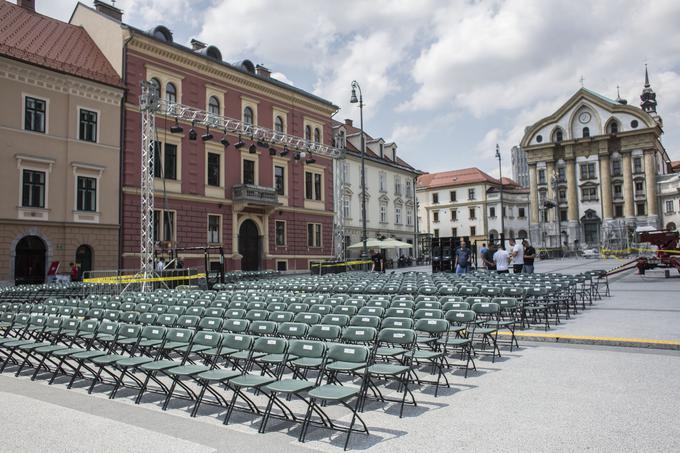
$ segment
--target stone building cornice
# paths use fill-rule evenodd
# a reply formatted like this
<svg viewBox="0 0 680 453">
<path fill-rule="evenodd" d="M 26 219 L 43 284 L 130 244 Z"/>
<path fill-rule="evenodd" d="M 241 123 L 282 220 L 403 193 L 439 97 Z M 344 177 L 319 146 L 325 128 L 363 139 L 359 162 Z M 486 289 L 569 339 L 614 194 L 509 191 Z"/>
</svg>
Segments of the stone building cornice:
<svg viewBox="0 0 680 453">
<path fill-rule="evenodd" d="M 119 106 L 123 95 L 123 90 L 115 88 L 99 83 L 64 74 L 37 66 L 17 61 L 4 57 L 0 57 L 0 78 L 63 94 L 68 94 L 112 105 Z"/>
<path fill-rule="evenodd" d="M 322 115 L 331 115 L 336 111 L 336 107 L 332 105 L 314 101 L 309 97 L 302 94 L 280 88 L 270 83 L 244 74 L 237 70 L 219 62 L 211 62 L 201 55 L 192 55 L 185 50 L 169 46 L 138 33 L 133 33 L 133 38 L 128 44 L 128 48 L 143 54 L 157 58 L 198 73 L 202 75 L 220 80 L 239 88 L 263 94 L 285 104 L 292 104 Z"/>
</svg>

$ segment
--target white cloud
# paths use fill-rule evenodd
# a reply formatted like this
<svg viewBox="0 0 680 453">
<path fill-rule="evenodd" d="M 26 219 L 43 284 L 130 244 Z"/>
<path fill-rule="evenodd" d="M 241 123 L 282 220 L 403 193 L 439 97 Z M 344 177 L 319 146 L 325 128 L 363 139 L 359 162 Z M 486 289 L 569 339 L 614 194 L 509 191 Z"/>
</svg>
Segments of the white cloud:
<svg viewBox="0 0 680 453">
<path fill-rule="evenodd" d="M 293 86 L 295 86 L 294 82 L 289 79 L 284 73 L 278 72 L 272 72 L 271 75 L 272 78 Z"/>
</svg>

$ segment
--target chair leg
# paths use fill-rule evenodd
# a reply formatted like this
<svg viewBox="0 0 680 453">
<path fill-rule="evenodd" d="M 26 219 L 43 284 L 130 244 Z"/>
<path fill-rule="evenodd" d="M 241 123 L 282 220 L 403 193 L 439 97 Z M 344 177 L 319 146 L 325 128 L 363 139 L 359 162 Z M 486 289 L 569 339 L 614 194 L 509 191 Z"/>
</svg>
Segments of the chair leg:
<svg viewBox="0 0 680 453">
<path fill-rule="evenodd" d="M 200 405 L 205 394 L 208 384 L 207 382 L 204 382 L 200 392 L 196 400 L 196 402 L 190 416 L 192 417 L 196 417 Z"/>
<path fill-rule="evenodd" d="M 232 414 L 233 410 L 235 406 L 238 395 L 238 388 L 236 387 L 232 390 L 234 391 L 231 402 L 227 410 L 227 413 L 225 414 L 225 418 L 223 422 L 224 425 L 228 425 L 229 420 Z"/>
</svg>

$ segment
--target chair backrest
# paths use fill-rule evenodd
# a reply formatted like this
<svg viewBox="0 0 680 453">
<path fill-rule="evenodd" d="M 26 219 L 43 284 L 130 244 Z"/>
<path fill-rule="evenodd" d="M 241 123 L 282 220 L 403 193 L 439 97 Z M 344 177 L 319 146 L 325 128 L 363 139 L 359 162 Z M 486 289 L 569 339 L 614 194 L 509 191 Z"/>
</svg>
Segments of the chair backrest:
<svg viewBox="0 0 680 453">
<path fill-rule="evenodd" d="M 237 300 L 232 299 L 228 306 L 229 309 L 245 309 L 249 305 L 248 304 L 245 300 L 241 300 L 237 299 Z"/>
<path fill-rule="evenodd" d="M 449 327 L 449 322 L 444 319 L 420 319 L 415 322 L 414 329 L 419 332 L 423 332 L 435 336 L 445 334 Z"/>
<path fill-rule="evenodd" d="M 268 304 L 265 308 L 269 311 L 286 311 L 287 307 L 287 304 L 281 301 L 279 302 L 269 302 L 268 300 Z"/>
<path fill-rule="evenodd" d="M 465 301 L 471 306 L 472 306 L 477 303 L 487 303 L 490 301 L 490 297 L 480 296 L 470 296 L 465 299 Z"/>
<path fill-rule="evenodd" d="M 478 316 L 481 315 L 489 316 L 498 314 L 500 306 L 496 303 L 490 302 L 480 302 L 473 304 L 471 308 Z"/>
<path fill-rule="evenodd" d="M 188 308 L 185 313 L 187 315 L 199 316 L 199 317 L 204 315 L 205 309 L 204 307 L 195 305 L 193 306 Z"/>
<path fill-rule="evenodd" d="M 332 305 L 322 304 L 317 304 L 310 306 L 309 312 L 313 313 L 318 313 L 322 315 L 324 315 L 332 312 L 333 308 L 333 306 Z"/>
<path fill-rule="evenodd" d="M 177 322 L 177 326 L 188 328 L 193 328 L 197 327 L 199 323 L 201 318 L 199 316 L 189 315 L 183 315 L 178 318 Z"/>
<path fill-rule="evenodd" d="M 322 315 L 318 313 L 297 313 L 294 318 L 294 322 L 301 322 L 310 325 L 318 324 L 321 321 Z"/>
<path fill-rule="evenodd" d="M 323 340 L 332 341 L 336 340 L 340 338 L 341 331 L 341 327 L 336 325 L 331 325 L 317 324 L 310 327 L 308 335 L 309 338 L 315 338 Z"/>
<path fill-rule="evenodd" d="M 517 306 L 517 300 L 512 297 L 496 297 L 492 299 L 492 302 L 497 303 L 499 306 L 501 311 L 512 310 Z"/>
<path fill-rule="evenodd" d="M 307 334 L 309 327 L 306 323 L 292 322 L 284 322 L 279 325 L 277 332 L 279 336 L 290 338 L 303 338 Z"/>
<path fill-rule="evenodd" d="M 213 348 L 218 348 L 223 340 L 223 334 L 219 333 L 212 330 L 203 330 L 195 333 L 192 344 L 194 345 L 207 346 Z"/>
<path fill-rule="evenodd" d="M 358 311 L 358 307 L 355 305 L 340 305 L 333 308 L 333 313 L 336 314 L 341 314 L 349 316 L 354 316 Z"/>
<path fill-rule="evenodd" d="M 224 315 L 225 319 L 245 319 L 247 313 L 245 309 L 236 308 L 236 309 L 232 308 L 228 308 L 225 313 Z"/>
<path fill-rule="evenodd" d="M 242 319 L 225 319 L 223 323 L 222 330 L 225 331 L 235 333 L 243 333 L 247 331 L 250 323 L 248 320 Z"/>
<path fill-rule="evenodd" d="M 86 320 L 83 320 L 80 324 L 78 328 L 78 335 L 85 334 L 95 333 L 98 329 L 100 324 L 98 320 L 90 319 Z"/>
<path fill-rule="evenodd" d="M 290 303 L 287 308 L 288 311 L 295 313 L 307 312 L 309 308 L 309 305 L 304 303 L 299 303 L 295 302 L 297 303 Z"/>
<path fill-rule="evenodd" d="M 167 328 L 164 326 L 145 326 L 142 331 L 141 338 L 145 340 L 163 340 L 167 332 Z"/>
<path fill-rule="evenodd" d="M 138 319 L 138 322 L 145 325 L 155 324 L 156 321 L 158 316 L 156 313 L 146 312 L 140 315 Z"/>
<path fill-rule="evenodd" d="M 117 333 L 118 335 L 117 339 L 138 338 L 140 337 L 143 327 L 137 324 L 126 324 L 128 323 L 120 325 Z"/>
<path fill-rule="evenodd" d="M 464 325 L 472 323 L 476 320 L 476 313 L 471 310 L 450 310 L 446 312 L 445 318 L 449 323 L 459 325 Z"/>
<path fill-rule="evenodd" d="M 100 337 L 105 335 L 109 335 L 114 336 L 117 334 L 120 324 L 116 322 L 112 322 L 104 321 L 100 326 L 97 332 L 97 336 Z"/>
<path fill-rule="evenodd" d="M 277 330 L 277 324 L 272 321 L 259 320 L 251 322 L 251 323 L 248 329 L 248 333 L 254 335 L 263 335 L 267 336 L 271 335 L 275 335 Z"/>
<path fill-rule="evenodd" d="M 343 330 L 341 337 L 341 340 L 346 343 L 365 344 L 371 343 L 376 339 L 377 329 L 372 327 L 366 327 L 350 326 Z"/>
<path fill-rule="evenodd" d="M 356 315 L 350 319 L 350 326 L 363 327 L 369 327 L 378 328 L 381 322 L 381 318 L 376 316 L 364 315 Z"/>
<path fill-rule="evenodd" d="M 182 328 L 169 328 L 166 337 L 166 342 L 180 343 L 187 344 L 191 343 L 194 331 L 192 329 Z"/>
<path fill-rule="evenodd" d="M 469 309 L 470 304 L 466 302 L 460 301 L 456 302 L 452 301 L 448 302 L 445 302 L 442 308 L 444 312 L 446 312 L 450 310 L 465 310 Z"/>
<path fill-rule="evenodd" d="M 277 323 L 289 322 L 293 319 L 294 315 L 292 312 L 282 311 L 276 311 L 269 314 L 268 320 L 273 321 Z"/>
<path fill-rule="evenodd" d="M 178 317 L 178 315 L 174 314 L 162 314 L 157 317 L 156 322 L 157 326 L 158 325 L 166 327 L 172 327 L 176 324 Z"/>
<path fill-rule="evenodd" d="M 369 354 L 369 350 L 367 347 L 359 345 L 334 344 L 329 347 L 327 355 L 328 361 L 337 361 L 361 364 L 367 364 Z"/>
<path fill-rule="evenodd" d="M 335 325 L 340 327 L 344 327 L 349 325 L 350 316 L 345 314 L 329 314 L 322 317 L 321 323 L 327 325 Z"/>
<path fill-rule="evenodd" d="M 236 333 L 224 333 L 223 336 L 222 347 L 225 348 L 239 350 L 237 351 L 249 350 L 252 346 L 254 340 L 253 336 Z"/>
<path fill-rule="evenodd" d="M 413 319 L 404 317 L 389 317 L 382 320 L 381 328 L 405 328 L 409 329 L 413 327 L 414 321 Z"/>
<path fill-rule="evenodd" d="M 218 317 L 211 317 L 207 317 L 201 318 L 198 324 L 198 328 L 201 330 L 206 330 L 219 331 L 222 326 L 222 322 L 223 322 L 222 318 Z"/>
<path fill-rule="evenodd" d="M 160 304 L 156 305 L 153 305 L 150 310 L 150 311 L 159 315 L 164 314 L 168 311 L 168 306 Z"/>
<path fill-rule="evenodd" d="M 262 320 L 266 320 L 269 314 L 269 312 L 265 310 L 259 309 L 250 309 L 246 314 L 245 318 L 250 321 Z"/>
<path fill-rule="evenodd" d="M 410 308 L 404 308 L 396 307 L 392 306 L 386 310 L 384 316 L 387 317 L 398 317 L 409 318 L 413 316 L 413 310 Z"/>
<path fill-rule="evenodd" d="M 433 309 L 423 308 L 421 309 L 417 309 L 414 314 L 414 319 L 421 319 L 426 318 L 435 319 L 439 319 L 443 318 L 443 313 L 441 309 Z"/>
<path fill-rule="evenodd" d="M 383 328 L 378 333 L 378 337 L 377 339 L 378 343 L 384 343 L 396 345 L 400 345 L 404 347 L 414 347 L 416 339 L 415 331 L 411 329 Z"/>
<path fill-rule="evenodd" d="M 117 310 L 105 310 L 103 314 L 103 319 L 105 319 L 113 322 L 118 321 L 121 315 L 121 312 Z"/>
<path fill-rule="evenodd" d="M 365 315 L 381 317 L 385 314 L 385 309 L 381 307 L 374 307 L 364 306 L 359 310 L 357 314 L 360 315 Z"/>
<path fill-rule="evenodd" d="M 326 343 L 318 341 L 308 340 L 289 340 L 289 354 L 301 358 L 320 358 L 324 357 L 327 348 Z"/>
<path fill-rule="evenodd" d="M 411 309 L 415 308 L 415 302 L 411 300 L 395 300 L 390 303 L 390 308 L 406 308 Z"/>
<path fill-rule="evenodd" d="M 288 343 L 287 339 L 282 338 L 260 337 L 255 340 L 253 347 L 253 352 L 259 352 L 267 354 L 285 354 L 288 348 Z"/>
<path fill-rule="evenodd" d="M 223 318 L 225 313 L 225 309 L 224 308 L 212 307 L 207 307 L 205 311 L 204 316 L 209 317 L 219 318 Z"/>
<path fill-rule="evenodd" d="M 417 302 L 415 308 L 416 310 L 423 309 L 441 309 L 441 303 L 437 300 L 428 300 L 426 301 L 421 301 Z"/>
</svg>

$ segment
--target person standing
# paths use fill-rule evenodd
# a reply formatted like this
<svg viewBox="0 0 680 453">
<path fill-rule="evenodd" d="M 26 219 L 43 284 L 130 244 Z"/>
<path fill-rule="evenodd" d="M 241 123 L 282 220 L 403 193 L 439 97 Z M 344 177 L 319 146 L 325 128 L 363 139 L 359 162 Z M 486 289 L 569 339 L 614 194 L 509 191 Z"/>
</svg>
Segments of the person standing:
<svg viewBox="0 0 680 453">
<path fill-rule="evenodd" d="M 456 249 L 455 256 L 456 254 L 455 263 L 455 269 L 457 274 L 464 274 L 467 272 L 470 265 L 470 258 L 471 252 L 465 241 L 461 239 L 460 246 Z"/>
<path fill-rule="evenodd" d="M 497 273 L 502 274 L 509 273 L 509 267 L 510 257 L 509 253 L 505 249 L 505 245 L 501 244 L 498 250 L 494 253 L 493 260 L 496 266 Z"/>
<path fill-rule="evenodd" d="M 374 272 L 381 272 L 383 271 L 384 261 L 380 252 L 376 251 L 375 253 L 371 255 L 372 264 L 372 268 L 371 271 Z"/>
<path fill-rule="evenodd" d="M 530 244 L 528 240 L 523 240 L 524 252 L 524 262 L 523 273 L 527 273 L 532 274 L 534 273 L 534 262 L 536 254 L 535 248 Z"/>
<path fill-rule="evenodd" d="M 496 271 L 496 266 L 493 257 L 496 251 L 496 246 L 491 242 L 486 250 L 486 252 L 481 256 L 487 270 L 492 271 Z"/>
<path fill-rule="evenodd" d="M 75 263 L 71 262 L 70 264 L 69 262 L 70 270 L 70 279 L 73 283 L 74 282 L 79 280 L 79 271 L 78 267 Z"/>
<path fill-rule="evenodd" d="M 509 243 L 511 247 L 511 254 L 513 265 L 513 273 L 521 273 L 523 268 L 524 262 L 524 250 L 522 245 L 518 243 L 513 239 L 509 239 Z"/>
<path fill-rule="evenodd" d="M 484 263 L 484 258 L 488 250 L 486 243 L 483 243 L 481 248 L 480 249 L 479 253 L 482 260 Z"/>
</svg>

